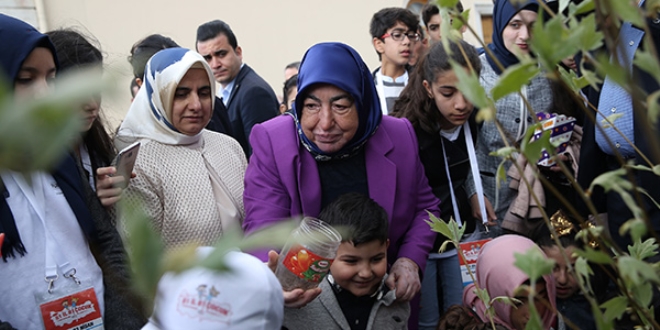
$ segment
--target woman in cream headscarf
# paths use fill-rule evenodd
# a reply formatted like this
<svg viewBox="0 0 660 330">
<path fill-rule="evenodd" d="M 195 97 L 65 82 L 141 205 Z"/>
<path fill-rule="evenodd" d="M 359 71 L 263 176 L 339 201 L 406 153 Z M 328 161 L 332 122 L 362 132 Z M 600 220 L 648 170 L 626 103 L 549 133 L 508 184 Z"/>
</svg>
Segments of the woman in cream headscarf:
<svg viewBox="0 0 660 330">
<path fill-rule="evenodd" d="M 184 48 L 173 48 L 160 51 L 149 60 L 145 69 L 144 86 L 140 90 L 118 132 L 116 144 L 119 149 L 136 141 L 142 141 L 134 170 L 136 175 L 124 195 L 132 203 L 142 203 L 156 230 L 160 232 L 167 248 L 190 242 L 209 245 L 222 235 L 223 230 L 241 223 L 244 217 L 243 200 L 243 180 L 247 163 L 240 145 L 230 137 L 204 129 L 212 115 L 215 87 L 212 71 L 201 55 Z"/>
</svg>

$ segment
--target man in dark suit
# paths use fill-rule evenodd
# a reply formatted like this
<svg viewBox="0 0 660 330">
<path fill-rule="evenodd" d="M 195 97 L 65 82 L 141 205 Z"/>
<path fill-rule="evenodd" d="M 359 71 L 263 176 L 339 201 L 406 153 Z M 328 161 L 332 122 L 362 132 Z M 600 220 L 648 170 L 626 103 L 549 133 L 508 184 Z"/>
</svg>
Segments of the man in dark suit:
<svg viewBox="0 0 660 330">
<path fill-rule="evenodd" d="M 247 157 L 251 155 L 252 149 L 249 143 L 250 133 L 254 125 L 269 120 L 279 114 L 279 105 L 275 94 L 271 87 L 255 72 L 247 65 L 242 62 L 242 51 L 232 30 L 224 21 L 216 20 L 198 26 L 196 49 L 206 60 L 211 67 L 216 79 L 222 86 L 221 103 L 228 111 L 232 130 L 236 139 L 241 145 Z"/>
<path fill-rule="evenodd" d="M 652 122 L 646 106 L 640 101 L 646 101 L 648 95 L 660 90 L 658 82 L 652 75 L 631 64 L 634 54 L 643 49 L 648 50 L 650 45 L 646 44 L 647 40 L 652 42 L 655 49 L 660 49 L 660 19 L 646 19 L 650 35 L 649 39 L 644 38 L 646 32 L 641 28 L 625 22 L 618 33 L 617 58 L 620 64 L 632 74 L 634 82 L 631 86 L 632 96 L 625 90 L 607 78 L 599 92 L 589 90 L 589 99 L 599 110 L 600 114 L 595 114 L 597 123 L 601 123 L 604 116 L 619 113 L 623 115 L 613 123 L 640 151 L 633 149 L 623 137 L 611 128 L 597 128 L 592 120 L 585 120 L 578 180 L 585 189 L 598 175 L 622 167 L 622 161 L 649 166 L 647 159 L 654 165 L 660 164 L 660 154 L 659 143 L 660 121 Z M 619 230 L 623 223 L 633 218 L 633 214 L 626 205 L 619 194 L 615 192 L 603 193 L 602 189 L 596 189 L 591 197 L 598 211 L 607 213 L 610 233 L 615 242 L 625 251 L 632 242 L 629 235 L 621 236 Z M 644 189 L 656 201 L 660 201 L 660 177 L 651 172 L 630 169 L 628 178 L 634 178 L 636 186 Z M 631 191 L 637 203 L 644 211 L 644 217 L 650 229 L 660 233 L 660 211 L 648 197 Z M 639 1 L 642 8 L 644 8 L 643 2 Z"/>
</svg>

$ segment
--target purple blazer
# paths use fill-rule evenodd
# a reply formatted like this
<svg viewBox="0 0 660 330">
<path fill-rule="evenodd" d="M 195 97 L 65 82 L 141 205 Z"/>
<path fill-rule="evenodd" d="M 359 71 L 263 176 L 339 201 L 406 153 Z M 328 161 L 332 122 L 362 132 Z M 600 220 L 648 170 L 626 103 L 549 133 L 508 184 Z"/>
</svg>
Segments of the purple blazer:
<svg viewBox="0 0 660 330">
<path fill-rule="evenodd" d="M 432 247 L 436 235 L 425 221 L 428 217 L 427 210 L 439 217 L 439 202 L 432 193 L 419 158 L 416 137 L 412 126 L 407 120 L 384 116 L 378 129 L 365 145 L 365 159 L 368 185 L 370 197 L 387 211 L 390 224 L 389 233 L 390 245 L 388 251 L 388 260 L 391 265 L 397 258 L 406 257 L 417 263 L 423 273 L 428 254 Z M 316 159 L 300 144 L 292 116 L 284 115 L 254 126 L 250 138 L 253 151 L 245 177 L 244 203 L 246 214 L 243 229 L 248 233 L 282 220 L 301 215 L 317 217 L 321 210 L 321 188 Z M 266 254 L 257 256 L 263 260 L 267 259 Z"/>
</svg>

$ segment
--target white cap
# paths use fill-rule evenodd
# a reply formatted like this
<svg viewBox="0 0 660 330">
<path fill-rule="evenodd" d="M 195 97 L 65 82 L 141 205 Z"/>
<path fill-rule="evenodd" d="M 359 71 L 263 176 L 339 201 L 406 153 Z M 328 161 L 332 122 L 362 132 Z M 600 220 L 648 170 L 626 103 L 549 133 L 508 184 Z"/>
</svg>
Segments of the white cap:
<svg viewBox="0 0 660 330">
<path fill-rule="evenodd" d="M 191 269 L 179 274 L 166 273 L 159 282 L 154 314 L 142 330 L 215 329 L 236 329 L 247 330 L 280 329 L 283 321 L 284 305 L 282 287 L 272 271 L 260 260 L 250 255 L 240 252 L 229 252 L 225 258 L 226 265 L 232 270 L 224 272 L 217 272 L 199 267 Z M 198 248 L 198 255 L 202 257 L 208 255 L 213 248 Z"/>
</svg>

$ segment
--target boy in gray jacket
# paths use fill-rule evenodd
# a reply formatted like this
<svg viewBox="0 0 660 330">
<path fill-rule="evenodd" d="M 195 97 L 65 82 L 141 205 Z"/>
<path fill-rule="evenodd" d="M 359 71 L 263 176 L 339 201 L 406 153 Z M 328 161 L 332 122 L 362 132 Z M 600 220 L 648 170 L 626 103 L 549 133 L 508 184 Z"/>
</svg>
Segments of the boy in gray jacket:
<svg viewBox="0 0 660 330">
<path fill-rule="evenodd" d="M 384 283 L 387 276 L 388 218 L 385 210 L 370 198 L 358 193 L 350 193 L 341 196 L 322 211 L 319 218 L 342 231 L 343 238 L 335 259 L 330 269 L 330 274 L 319 284 L 322 291 L 319 297 L 301 309 L 285 308 L 283 328 L 290 330 L 315 328 L 355 330 L 374 329 L 406 329 L 410 310 L 409 304 L 395 302 L 395 292 L 387 287 Z"/>
</svg>

